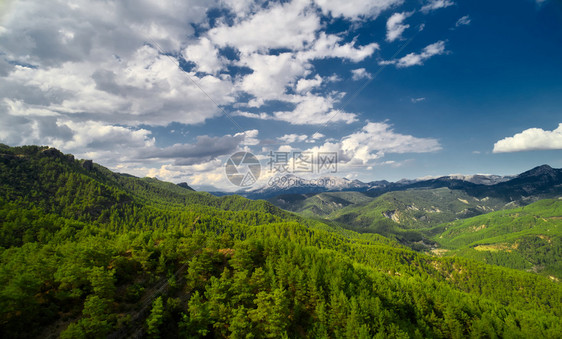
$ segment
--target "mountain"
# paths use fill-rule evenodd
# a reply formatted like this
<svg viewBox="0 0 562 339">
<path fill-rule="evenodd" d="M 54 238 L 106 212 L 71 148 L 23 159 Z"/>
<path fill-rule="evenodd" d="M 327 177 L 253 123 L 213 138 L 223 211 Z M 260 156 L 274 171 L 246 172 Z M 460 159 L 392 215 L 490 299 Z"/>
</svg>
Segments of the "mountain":
<svg viewBox="0 0 562 339">
<path fill-rule="evenodd" d="M 367 184 L 357 180 L 350 180 L 346 178 L 341 178 L 333 176 L 329 176 L 312 179 L 306 179 L 290 174 L 284 176 L 272 178 L 265 186 L 236 192 L 236 194 L 252 199 L 267 199 L 278 195 L 295 194 L 306 194 L 327 192 L 348 191 L 366 191 L 372 184 Z"/>
<path fill-rule="evenodd" d="M 385 180 L 367 182 L 366 183 L 356 179 L 352 180 L 331 176 L 314 179 L 305 179 L 292 174 L 283 176 L 274 178 L 267 184 L 261 187 L 252 188 L 249 190 L 238 190 L 236 194 L 252 199 L 269 199 L 278 195 L 297 194 L 306 194 L 308 195 L 316 193 L 349 191 L 364 192 L 373 197 L 392 191 L 403 190 L 414 188 L 434 188 L 447 187 L 453 189 L 471 189 L 475 186 L 491 186 L 514 179 L 514 176 L 485 175 L 481 174 L 471 175 L 462 175 L 458 174 L 431 178 L 403 179 L 396 182 L 389 182 Z M 218 195 L 225 195 L 225 192 Z"/>
<path fill-rule="evenodd" d="M 315 202 L 303 202 L 303 198 L 310 199 L 316 194 L 324 192 L 345 192 L 349 191 L 360 192 L 369 197 L 374 198 L 390 192 L 418 190 L 428 190 L 442 188 L 463 192 L 467 195 L 478 200 L 494 198 L 503 201 L 504 207 L 499 203 L 495 205 L 495 209 L 525 205 L 541 199 L 559 197 L 562 193 L 562 169 L 554 169 L 547 165 L 542 165 L 516 176 L 478 175 L 453 175 L 434 178 L 428 178 L 409 180 L 404 179 L 393 183 L 386 181 L 378 181 L 363 183 L 357 180 L 351 181 L 344 179 L 340 179 L 339 184 L 332 186 L 310 186 L 292 185 L 282 190 L 276 187 L 262 188 L 257 189 L 246 196 L 253 199 L 265 198 L 282 208 L 295 212 L 299 212 L 303 205 L 311 205 Z M 296 205 L 292 206 L 291 201 L 296 201 Z M 347 206 L 349 204 L 343 204 L 339 207 Z M 297 177 L 293 182 L 299 182 Z"/>
<path fill-rule="evenodd" d="M 186 182 L 182 182 L 177 184 L 178 186 L 189 190 L 194 191 L 194 189 L 189 186 Z"/>
<path fill-rule="evenodd" d="M 562 170 L 543 165 L 513 177 L 485 176 L 481 175 L 469 176 L 456 175 L 415 180 L 405 180 L 395 183 L 382 182 L 372 185 L 364 192 L 336 192 L 316 194 L 287 194 L 273 197 L 268 200 L 278 207 L 309 217 L 313 217 L 331 221 L 342 227 L 359 232 L 370 232 L 393 238 L 417 250 L 427 250 L 436 246 L 435 239 L 430 239 L 416 229 L 434 226 L 441 223 L 464 219 L 491 212 L 526 205 L 542 199 L 562 197 Z"/>
<path fill-rule="evenodd" d="M 499 183 L 481 190 L 474 194 L 485 195 L 491 195 L 515 201 L 520 200 L 536 200 L 545 198 L 558 197 L 562 192 L 562 169 L 554 169 L 547 165 L 542 165 L 525 172 L 508 181 Z"/>
<path fill-rule="evenodd" d="M 562 330 L 562 289 L 558 282 L 539 275 L 456 257 L 439 257 L 413 251 L 388 238 L 373 234 L 361 234 L 340 228 L 337 224 L 304 218 L 282 210 L 263 200 L 253 201 L 237 196 L 217 197 L 151 178 L 138 178 L 113 172 L 91 161 L 81 160 L 52 148 L 35 146 L 11 147 L 0 145 L 0 335 L 5 338 L 204 337 L 433 337 L 558 337 Z"/>
<path fill-rule="evenodd" d="M 454 190 L 447 188 L 433 188 L 429 189 L 413 189 L 386 193 L 363 203 L 351 204 L 335 211 L 324 217 L 346 228 L 359 232 L 371 232 L 397 239 L 402 243 L 418 250 L 431 248 L 435 245 L 433 241 L 416 230 L 418 229 L 433 226 L 441 223 L 470 217 L 491 212 L 500 209 L 506 208 L 505 201 L 495 198 L 486 198 L 480 199 L 473 197 L 461 190 Z"/>
<path fill-rule="evenodd" d="M 340 209 L 348 206 L 371 201 L 371 198 L 360 192 L 347 191 L 345 192 L 327 192 L 316 194 L 290 194 L 278 195 L 268 200 L 276 206 L 286 210 L 310 217 L 325 217 Z"/>
<path fill-rule="evenodd" d="M 481 174 L 469 175 L 455 174 L 453 175 L 445 176 L 445 178 L 452 179 L 460 180 L 480 185 L 494 185 L 498 183 L 503 182 L 510 180 L 515 177 L 511 176 L 487 175 Z"/>
</svg>

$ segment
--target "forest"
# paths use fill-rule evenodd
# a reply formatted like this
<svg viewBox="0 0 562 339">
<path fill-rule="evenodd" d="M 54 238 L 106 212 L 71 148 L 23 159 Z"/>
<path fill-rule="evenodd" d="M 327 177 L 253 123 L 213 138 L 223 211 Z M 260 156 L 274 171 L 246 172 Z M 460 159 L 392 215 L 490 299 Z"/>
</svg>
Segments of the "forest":
<svg viewBox="0 0 562 339">
<path fill-rule="evenodd" d="M 37 146 L 11 147 L 0 144 L 0 335 L 4 338 L 121 338 L 126 337 L 169 338 L 440 338 L 489 337 L 527 338 L 531 337 L 558 338 L 562 332 L 562 288 L 558 280 L 523 270 L 459 256 L 438 256 L 415 251 L 393 239 L 370 233 L 359 233 L 320 220 L 310 219 L 282 210 L 263 200 L 252 201 L 238 196 L 217 197 L 158 180 L 115 173 L 97 164 L 75 158 L 52 148 Z M 453 236 L 458 223 L 427 232 L 430 237 L 448 231 L 450 248 L 456 250 L 479 239 L 456 240 Z M 548 265 L 553 266 L 560 252 L 548 254 Z M 523 223 L 520 210 L 512 225 Z M 559 209 L 559 202 L 553 202 L 553 216 Z"/>
</svg>

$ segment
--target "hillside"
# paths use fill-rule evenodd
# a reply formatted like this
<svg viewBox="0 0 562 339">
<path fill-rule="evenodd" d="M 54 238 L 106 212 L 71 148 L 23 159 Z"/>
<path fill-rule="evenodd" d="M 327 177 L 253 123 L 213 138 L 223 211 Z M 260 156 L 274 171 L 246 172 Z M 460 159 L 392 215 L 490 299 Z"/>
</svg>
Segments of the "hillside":
<svg viewBox="0 0 562 339">
<path fill-rule="evenodd" d="M 423 228 L 458 219 L 462 219 L 506 208 L 506 203 L 501 199 L 486 197 L 480 199 L 469 195 L 463 191 L 444 188 L 435 189 L 413 189 L 386 193 L 374 199 L 361 192 L 331 192 L 308 195 L 282 195 L 268 200 L 277 206 L 299 214 L 305 216 L 333 222 L 341 227 L 362 233 L 374 233 L 393 238 L 415 249 L 423 249 L 433 246 L 433 242 L 416 229 Z"/>
<path fill-rule="evenodd" d="M 562 213 L 562 199 L 545 199 L 524 207 L 495 212 L 463 220 L 459 220 L 437 226 L 428 230 L 427 234 L 431 235 L 442 247 L 437 252 L 450 256 L 461 256 L 493 264 L 537 272 L 562 279 Z"/>
<path fill-rule="evenodd" d="M 374 233 L 395 239 L 416 250 L 426 250 L 436 246 L 435 239 L 430 239 L 416 229 L 435 226 L 441 223 L 468 218 L 500 210 L 527 205 L 542 199 L 562 197 L 562 169 L 554 169 L 547 165 L 542 165 L 515 176 L 474 175 L 470 176 L 455 175 L 425 180 L 403 180 L 395 183 L 383 182 L 361 185 L 363 192 L 351 191 L 300 194 L 284 194 L 268 199 L 276 206 L 301 215 L 331 222 L 341 227 L 363 233 Z"/>
<path fill-rule="evenodd" d="M 15 148 L 0 146 L 0 287 L 0 334 L 5 338 L 32 337 L 184 337 L 459 337 L 557 337 L 562 331 L 559 319 L 562 314 L 562 286 L 546 277 L 460 258 L 438 257 L 412 251 L 389 239 L 373 234 L 361 234 L 283 211 L 265 201 L 253 201 L 235 196 L 219 198 L 153 179 L 117 174 L 89 161 L 77 160 L 52 148 L 31 146 Z"/>
<path fill-rule="evenodd" d="M 316 194 L 291 194 L 279 195 L 268 200 L 273 204 L 283 209 L 309 217 L 325 217 L 342 208 L 352 205 L 366 203 L 372 200 L 371 198 L 362 193 L 358 192 L 349 191 L 347 192 L 328 192 Z"/>
</svg>

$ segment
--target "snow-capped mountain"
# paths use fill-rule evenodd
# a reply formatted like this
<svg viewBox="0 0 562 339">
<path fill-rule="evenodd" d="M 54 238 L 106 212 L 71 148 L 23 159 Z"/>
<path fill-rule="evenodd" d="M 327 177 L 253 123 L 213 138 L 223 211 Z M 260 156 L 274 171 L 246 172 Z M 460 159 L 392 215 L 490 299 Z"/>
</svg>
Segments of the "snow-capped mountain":
<svg viewBox="0 0 562 339">
<path fill-rule="evenodd" d="M 513 179 L 516 176 L 505 176 L 495 175 L 481 174 L 469 175 L 455 174 L 451 174 L 443 178 L 455 179 L 482 185 L 493 185 Z"/>
<path fill-rule="evenodd" d="M 264 185 L 260 187 L 251 187 L 250 189 L 240 190 L 234 193 L 253 199 L 267 199 L 278 195 L 291 194 L 313 194 L 325 192 L 355 191 L 362 192 L 369 196 L 377 196 L 386 192 L 398 190 L 446 187 L 453 189 L 469 190 L 474 193 L 481 191 L 491 195 L 493 190 L 502 189 L 516 185 L 521 181 L 525 183 L 531 179 L 544 181 L 550 183 L 550 179 L 560 176 L 560 170 L 553 169 L 545 165 L 516 176 L 507 176 L 480 174 L 471 175 L 453 174 L 445 176 L 425 177 L 414 179 L 403 179 L 396 182 L 381 181 L 363 182 L 357 179 L 353 180 L 334 176 L 329 176 L 311 179 L 302 178 L 292 174 L 272 178 Z M 217 196 L 231 193 L 214 192 Z"/>
<path fill-rule="evenodd" d="M 328 176 L 311 179 L 302 178 L 288 173 L 287 175 L 271 178 L 266 185 L 235 193 L 252 199 L 263 198 L 267 198 L 281 194 L 290 194 L 295 193 L 300 194 L 339 191 L 365 191 L 371 186 L 370 183 L 365 183 L 358 180 L 351 180 L 344 178 L 332 176 Z"/>
</svg>

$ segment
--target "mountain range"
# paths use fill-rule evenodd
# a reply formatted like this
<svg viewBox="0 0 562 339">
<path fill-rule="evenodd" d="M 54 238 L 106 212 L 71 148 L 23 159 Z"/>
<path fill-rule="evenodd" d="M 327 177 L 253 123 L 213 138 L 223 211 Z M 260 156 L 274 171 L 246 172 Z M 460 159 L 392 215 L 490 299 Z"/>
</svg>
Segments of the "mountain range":
<svg viewBox="0 0 562 339">
<path fill-rule="evenodd" d="M 462 249 L 458 247 L 450 248 L 450 242 L 443 241 L 451 236 L 444 231 L 460 222 L 463 226 L 456 226 L 462 239 L 469 239 L 464 235 L 479 227 L 491 229 L 485 221 L 475 226 L 470 221 L 491 218 L 496 214 L 554 198 L 555 207 L 562 203 L 556 199 L 562 198 L 562 170 L 542 165 L 513 177 L 483 176 L 463 176 L 462 179 L 472 179 L 478 183 L 460 180 L 458 176 L 451 176 L 419 180 L 403 181 L 396 183 L 379 183 L 361 191 L 344 191 L 300 194 L 282 194 L 267 199 L 280 208 L 308 217 L 330 222 L 341 227 L 362 233 L 376 233 L 395 240 L 415 250 L 454 255 L 464 255 L 478 259 L 501 256 L 503 263 L 510 263 L 511 267 L 525 267 L 536 271 L 555 272 L 553 276 L 562 278 L 560 269 L 549 269 L 547 265 L 532 264 L 533 260 L 524 260 L 509 248 L 515 244 L 524 244 L 518 249 L 542 258 L 542 251 L 560 251 L 559 238 L 541 230 L 537 234 L 521 233 L 517 236 L 512 235 L 508 246 L 502 242 L 510 228 L 495 228 L 496 232 L 480 232 L 480 234 L 494 234 L 498 239 L 481 239 L 480 245 L 487 244 L 491 246 L 478 247 L 481 251 L 469 250 L 476 245 L 467 242 Z M 544 211 L 533 216 L 540 219 L 543 213 L 551 217 L 551 212 Z M 559 224 L 555 223 L 550 230 L 557 234 Z M 510 219 L 505 221 L 513 224 L 522 223 L 521 219 L 517 218 L 515 222 Z M 551 242 L 546 247 L 541 237 L 547 237 Z M 502 246 L 495 246 L 500 238 Z M 526 221 L 534 225 L 535 220 Z"/>
<path fill-rule="evenodd" d="M 320 210 L 325 210 L 326 203 L 314 204 L 313 199 L 317 194 L 331 192 L 320 196 L 338 200 L 328 209 L 332 212 L 337 209 L 353 204 L 346 197 L 354 196 L 356 200 L 367 201 L 387 193 L 403 191 L 426 190 L 444 188 L 455 191 L 463 192 L 465 198 L 457 198 L 466 200 L 466 196 L 476 199 L 482 205 L 488 205 L 483 203 L 492 198 L 497 200 L 488 211 L 527 204 L 541 199 L 562 196 L 562 169 L 555 169 L 547 165 L 542 165 L 515 176 L 479 175 L 464 176 L 456 175 L 428 179 L 404 180 L 392 183 L 387 181 L 375 181 L 366 183 L 356 180 L 352 181 L 344 178 L 321 178 L 315 182 L 330 183 L 329 185 L 304 185 L 268 186 L 254 190 L 244 195 L 249 198 L 256 199 L 265 198 L 282 208 L 297 212 L 302 211 L 308 207 L 324 205 Z M 290 177 L 291 182 L 299 183 L 299 178 Z M 339 192 L 357 192 L 357 194 L 339 194 Z M 481 208 L 482 212 L 486 212 L 486 208 Z M 319 215 L 327 213 L 319 211 Z"/>
<path fill-rule="evenodd" d="M 491 191 L 504 186 L 509 190 L 510 186 L 518 182 L 522 189 L 517 191 L 523 195 L 530 192 L 523 187 L 525 180 L 542 176 L 546 178 L 545 184 L 549 184 L 552 180 L 557 181 L 560 177 L 561 169 L 554 169 L 547 165 L 542 165 L 519 175 L 502 176 L 481 174 L 467 175 L 454 174 L 440 177 L 425 177 L 414 179 L 403 179 L 396 182 L 390 182 L 385 180 L 365 182 L 332 176 L 321 177 L 316 179 L 305 179 L 292 174 L 288 174 L 277 178 L 264 186 L 240 190 L 234 193 L 252 199 L 268 199 L 281 194 L 309 194 L 327 192 L 356 191 L 365 193 L 370 196 L 376 196 L 389 191 L 404 190 L 415 188 L 434 188 L 445 187 L 456 189 Z M 535 187 L 535 182 L 529 182 L 530 187 Z M 221 196 L 228 193 L 216 192 Z M 510 181 L 510 184 L 497 186 Z M 519 181 L 512 181 L 518 177 Z M 494 188 L 487 188 L 483 186 L 489 186 Z"/>
</svg>

